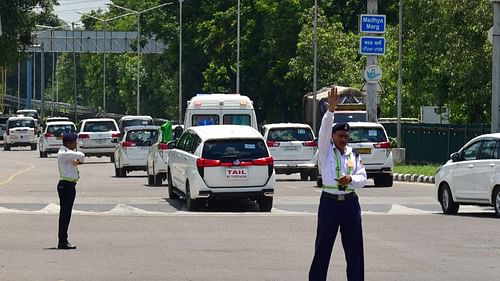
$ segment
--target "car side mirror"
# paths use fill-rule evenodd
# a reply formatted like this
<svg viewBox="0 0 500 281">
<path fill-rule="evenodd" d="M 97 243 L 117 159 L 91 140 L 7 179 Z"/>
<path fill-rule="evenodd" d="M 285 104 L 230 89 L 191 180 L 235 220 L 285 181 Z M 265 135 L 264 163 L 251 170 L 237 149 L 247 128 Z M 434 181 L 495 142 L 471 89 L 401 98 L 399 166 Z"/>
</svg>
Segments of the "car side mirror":
<svg viewBox="0 0 500 281">
<path fill-rule="evenodd" d="M 450 156 L 451 161 L 452 159 L 452 162 L 456 162 L 460 161 L 460 154 L 458 152 L 454 152 L 456 153 L 452 153 Z"/>
<path fill-rule="evenodd" d="M 111 140 L 111 142 L 116 144 L 120 141 L 116 138 L 114 138 Z"/>
<path fill-rule="evenodd" d="M 171 141 L 167 143 L 168 149 L 174 149 L 176 146 L 177 141 L 176 140 L 172 140 L 174 141 Z"/>
</svg>

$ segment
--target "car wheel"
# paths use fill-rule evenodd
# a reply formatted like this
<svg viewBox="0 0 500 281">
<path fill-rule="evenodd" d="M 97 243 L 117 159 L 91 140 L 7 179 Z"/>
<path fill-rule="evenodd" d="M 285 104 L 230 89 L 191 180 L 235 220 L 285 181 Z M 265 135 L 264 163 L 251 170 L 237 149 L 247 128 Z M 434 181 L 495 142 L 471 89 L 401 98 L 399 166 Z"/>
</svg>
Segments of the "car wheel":
<svg viewBox="0 0 500 281">
<path fill-rule="evenodd" d="M 168 190 L 169 198 L 172 199 L 179 199 L 179 197 L 174 191 L 174 186 L 173 186 L 171 174 L 170 169 L 168 169 L 167 176 Z"/>
<path fill-rule="evenodd" d="M 162 175 L 160 174 L 156 174 L 158 175 L 154 175 L 154 180 L 153 178 L 154 184 L 154 186 L 161 186 L 162 182 Z"/>
<path fill-rule="evenodd" d="M 318 177 L 318 172 L 315 168 L 314 170 L 311 170 L 309 174 L 309 176 L 311 181 L 317 181 Z"/>
<path fill-rule="evenodd" d="M 322 178 L 318 176 L 316 180 L 316 186 L 322 188 L 320 187 L 324 187 L 323 186 Z"/>
<path fill-rule="evenodd" d="M 199 209 L 200 205 L 200 200 L 196 199 L 192 199 L 191 196 L 190 191 L 189 182 L 186 182 L 186 203 L 186 207 L 188 211 L 196 211 Z"/>
<path fill-rule="evenodd" d="M 40 151 L 40 158 L 47 158 L 48 154 L 45 152 Z"/>
<path fill-rule="evenodd" d="M 10 146 L 8 144 L 4 144 L 4 148 L 3 146 L 4 151 L 10 151 Z"/>
<path fill-rule="evenodd" d="M 455 203 L 453 200 L 452 194 L 448 184 L 444 183 L 442 188 L 440 192 L 440 197 L 439 197 L 442 210 L 444 214 L 457 214 L 459 208 L 459 204 Z"/>
<path fill-rule="evenodd" d="M 33 151 L 37 149 L 37 145 L 35 144 L 33 145 L 32 143 L 31 147 L 31 151 Z"/>
<path fill-rule="evenodd" d="M 381 177 L 381 187 L 392 187 L 393 185 L 393 175 L 391 174 L 382 174 Z"/>
<path fill-rule="evenodd" d="M 154 175 L 148 175 L 148 184 L 149 186 L 153 186 L 154 184 Z"/>
<path fill-rule="evenodd" d="M 382 187 L 384 184 L 383 174 L 376 174 L 373 179 L 374 181 L 374 186 L 377 187 Z"/>
<path fill-rule="evenodd" d="M 308 179 L 308 174 L 305 172 L 300 172 L 300 177 L 301 181 L 307 181 Z"/>
<path fill-rule="evenodd" d="M 273 204 L 273 197 L 268 197 L 262 196 L 264 197 L 259 198 L 257 203 L 259 204 L 259 210 L 262 212 L 270 212 L 272 208 Z"/>
<path fill-rule="evenodd" d="M 120 169 L 115 167 L 115 177 L 120 177 Z"/>
<path fill-rule="evenodd" d="M 495 213 L 496 217 L 500 218 L 500 187 L 498 187 L 494 190 L 493 195 L 493 202 L 495 210 Z"/>
<path fill-rule="evenodd" d="M 110 157 L 110 162 L 113 163 L 115 162 L 115 157 L 116 156 L 112 155 Z"/>
</svg>

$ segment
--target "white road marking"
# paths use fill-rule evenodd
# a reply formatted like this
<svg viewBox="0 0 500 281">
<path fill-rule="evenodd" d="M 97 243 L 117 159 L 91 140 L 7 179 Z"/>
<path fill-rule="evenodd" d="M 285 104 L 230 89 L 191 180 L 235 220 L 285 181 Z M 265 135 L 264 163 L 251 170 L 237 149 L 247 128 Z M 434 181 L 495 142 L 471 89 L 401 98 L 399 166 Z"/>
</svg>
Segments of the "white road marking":
<svg viewBox="0 0 500 281">
<path fill-rule="evenodd" d="M 297 187 L 295 186 L 287 185 L 283 187 L 294 189 L 297 189 Z"/>
<path fill-rule="evenodd" d="M 414 215 L 431 214 L 436 212 L 430 211 L 428 211 L 419 209 L 411 208 L 396 204 L 392 204 L 391 209 L 386 213 L 389 215 Z"/>
</svg>

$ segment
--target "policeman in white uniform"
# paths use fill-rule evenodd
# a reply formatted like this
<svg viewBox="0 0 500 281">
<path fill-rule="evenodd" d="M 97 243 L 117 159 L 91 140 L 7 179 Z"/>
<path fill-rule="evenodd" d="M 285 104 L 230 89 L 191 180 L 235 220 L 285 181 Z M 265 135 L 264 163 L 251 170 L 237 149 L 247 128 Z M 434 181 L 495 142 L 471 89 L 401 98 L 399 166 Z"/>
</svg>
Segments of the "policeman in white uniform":
<svg viewBox="0 0 500 281">
<path fill-rule="evenodd" d="M 328 98 L 329 108 L 323 117 L 319 134 L 319 153 L 322 176 L 324 184 L 319 206 L 317 232 L 314 257 L 310 268 L 309 281 L 326 281 L 332 250 L 339 228 L 347 264 L 347 281 L 364 281 L 364 265 L 361 211 L 355 189 L 364 187 L 367 179 L 366 172 L 359 155 L 351 148 L 346 145 L 349 139 L 349 125 L 345 123 L 340 123 L 333 126 L 334 120 L 334 112 L 339 96 L 335 86 L 330 92 Z"/>
<path fill-rule="evenodd" d="M 67 233 L 71 217 L 72 209 L 76 194 L 76 184 L 79 179 L 78 165 L 84 162 L 85 155 L 81 152 L 74 151 L 76 146 L 77 135 L 72 133 L 65 133 L 63 136 L 63 144 L 58 152 L 58 156 L 59 181 L 57 187 L 60 203 L 59 225 L 58 238 L 59 238 L 58 249 L 76 249 L 76 246 L 72 245 L 68 240 L 68 235 Z"/>
</svg>

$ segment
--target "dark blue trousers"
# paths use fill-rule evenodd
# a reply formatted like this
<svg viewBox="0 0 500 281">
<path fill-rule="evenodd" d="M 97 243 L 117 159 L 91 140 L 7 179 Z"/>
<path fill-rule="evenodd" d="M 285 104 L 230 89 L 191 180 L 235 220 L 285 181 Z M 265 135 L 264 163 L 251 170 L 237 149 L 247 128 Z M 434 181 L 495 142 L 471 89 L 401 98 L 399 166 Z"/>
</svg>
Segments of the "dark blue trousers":
<svg viewBox="0 0 500 281">
<path fill-rule="evenodd" d="M 339 229 L 340 229 L 342 244 L 344 249 L 347 266 L 347 281 L 364 281 L 364 264 L 363 243 L 361 211 L 357 196 L 349 198 L 344 201 L 337 201 L 322 195 L 320 201 L 318 213 L 318 218 L 317 233 L 315 245 L 315 252 L 309 273 L 309 281 L 326 281 L 333 246 Z"/>
<path fill-rule="evenodd" d="M 68 230 L 70 222 L 72 211 L 73 206 L 76 194 L 76 188 L 75 190 L 76 183 L 60 180 L 57 186 L 58 193 L 60 201 L 59 226 L 58 236 L 59 240 L 59 243 L 63 243 L 68 242 Z"/>
</svg>

